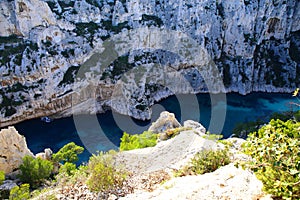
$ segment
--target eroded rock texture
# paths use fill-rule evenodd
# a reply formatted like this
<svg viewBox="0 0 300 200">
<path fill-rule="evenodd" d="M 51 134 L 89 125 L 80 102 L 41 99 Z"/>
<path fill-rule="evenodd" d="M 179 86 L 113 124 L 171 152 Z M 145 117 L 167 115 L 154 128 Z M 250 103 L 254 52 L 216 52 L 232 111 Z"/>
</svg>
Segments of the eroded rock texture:
<svg viewBox="0 0 300 200">
<path fill-rule="evenodd" d="M 1 73 L 0 96 L 0 127 L 30 118 L 54 114 L 65 116 L 74 113 L 92 113 L 101 112 L 109 107 L 120 113 L 143 119 L 150 118 L 151 112 L 149 108 L 154 102 L 172 94 L 185 93 L 214 92 L 213 93 L 234 91 L 244 94 L 254 91 L 273 92 L 289 92 L 299 87 L 300 65 L 299 57 L 300 47 L 300 2 L 296 0 L 283 1 L 273 0 L 244 0 L 236 1 L 214 0 L 195 1 L 185 0 L 151 0 L 147 1 L 135 0 L 110 1 L 86 0 L 70 0 L 66 1 L 54 0 L 10 0 L 1 1 L 0 20 L 0 40 Z"/>
</svg>

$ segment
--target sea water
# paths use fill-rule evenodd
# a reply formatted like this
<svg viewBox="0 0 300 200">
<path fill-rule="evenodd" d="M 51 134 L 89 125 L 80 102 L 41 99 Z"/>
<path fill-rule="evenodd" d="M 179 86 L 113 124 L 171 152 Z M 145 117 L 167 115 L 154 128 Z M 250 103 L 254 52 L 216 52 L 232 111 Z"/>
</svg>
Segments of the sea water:
<svg viewBox="0 0 300 200">
<path fill-rule="evenodd" d="M 259 119 L 267 121 L 271 113 L 276 112 L 282 112 L 298 108 L 292 108 L 290 102 L 295 101 L 291 94 L 253 93 L 245 96 L 237 94 L 227 94 L 225 99 L 221 98 L 217 95 L 202 94 L 194 95 L 181 95 L 169 97 L 154 105 L 151 120 L 145 121 L 136 120 L 128 116 L 121 115 L 110 111 L 96 115 L 81 115 L 58 119 L 50 123 L 46 123 L 38 119 L 29 120 L 16 124 L 15 126 L 19 133 L 25 136 L 29 148 L 34 154 L 42 151 L 46 148 L 50 148 L 55 152 L 67 143 L 72 142 L 82 146 L 86 149 L 80 157 L 80 162 L 86 162 L 91 154 L 100 151 L 105 151 L 118 148 L 123 132 L 125 131 L 131 134 L 140 133 L 148 129 L 151 124 L 159 117 L 160 112 L 165 110 L 174 113 L 179 122 L 183 123 L 184 120 L 190 119 L 198 121 L 204 125 L 211 132 L 217 134 L 213 129 L 217 126 L 218 128 L 222 127 L 220 133 L 226 138 L 231 136 L 233 128 L 237 123 L 253 121 Z M 216 110 L 224 115 L 224 120 L 212 120 L 212 115 Z"/>
</svg>

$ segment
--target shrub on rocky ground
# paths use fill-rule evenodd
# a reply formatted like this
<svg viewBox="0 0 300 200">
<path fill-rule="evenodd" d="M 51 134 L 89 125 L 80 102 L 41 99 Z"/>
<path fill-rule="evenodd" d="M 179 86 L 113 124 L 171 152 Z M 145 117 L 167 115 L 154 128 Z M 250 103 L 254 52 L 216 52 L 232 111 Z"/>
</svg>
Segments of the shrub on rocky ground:
<svg viewBox="0 0 300 200">
<path fill-rule="evenodd" d="M 130 150 L 144 148 L 148 147 L 152 147 L 156 145 L 157 144 L 157 140 L 158 134 L 153 134 L 152 132 L 146 131 L 141 134 L 139 134 L 131 135 L 125 132 L 124 133 L 121 139 L 120 147 L 120 151 Z"/>
<path fill-rule="evenodd" d="M 70 176 L 74 175 L 76 169 L 76 165 L 72 163 L 66 162 L 64 165 L 60 166 L 59 170 L 59 174 L 64 174 L 68 176 Z"/>
<path fill-rule="evenodd" d="M 224 166 L 230 163 L 230 161 L 229 152 L 227 148 L 223 150 L 204 150 L 196 154 L 195 156 L 191 161 L 190 165 L 185 167 L 176 174 L 178 176 L 201 174 L 212 172 L 216 170 L 222 166 Z"/>
<path fill-rule="evenodd" d="M 30 198 L 30 189 L 29 191 L 30 185 L 28 184 L 23 184 L 20 186 L 15 186 L 10 192 L 9 200 L 26 200 Z"/>
<path fill-rule="evenodd" d="M 0 186 L 2 184 L 5 179 L 5 173 L 2 171 L 0 171 Z"/>
<path fill-rule="evenodd" d="M 25 156 L 23 159 L 23 163 L 21 164 L 19 168 L 21 172 L 19 176 L 20 180 L 25 183 L 29 183 L 33 188 L 36 188 L 47 179 L 49 178 L 53 169 L 53 165 L 51 161 L 40 159 L 42 158 L 36 158 L 29 156 Z"/>
<path fill-rule="evenodd" d="M 248 167 L 254 171 L 258 179 L 262 181 L 264 185 L 264 190 L 278 198 L 287 199 L 300 199 L 300 122 L 295 122 L 291 120 L 284 122 L 280 120 L 271 120 L 269 124 L 265 125 L 256 132 L 250 133 L 247 141 L 244 145 L 244 151 L 253 158 L 253 161 L 244 164 L 244 166 Z"/>
<path fill-rule="evenodd" d="M 87 184 L 90 190 L 96 192 L 108 192 L 115 193 L 115 191 L 119 190 L 122 188 L 128 174 L 126 171 L 116 167 L 114 164 L 114 160 L 113 156 L 108 153 L 105 153 L 101 152 L 97 155 L 93 155 L 90 159 L 88 163 L 88 171 L 89 175 L 88 177 Z"/>
<path fill-rule="evenodd" d="M 84 148 L 75 144 L 74 142 L 70 142 L 64 146 L 56 153 L 52 156 L 53 161 L 58 162 L 67 163 L 65 162 L 73 163 L 78 161 L 78 154 L 81 154 L 84 150 Z"/>
</svg>

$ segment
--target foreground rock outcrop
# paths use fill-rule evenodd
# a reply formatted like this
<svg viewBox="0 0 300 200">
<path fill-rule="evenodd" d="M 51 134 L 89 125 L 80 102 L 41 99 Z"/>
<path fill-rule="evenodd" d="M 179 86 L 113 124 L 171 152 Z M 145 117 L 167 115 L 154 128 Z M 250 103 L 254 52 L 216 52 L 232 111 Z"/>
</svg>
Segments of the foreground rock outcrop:
<svg viewBox="0 0 300 200">
<path fill-rule="evenodd" d="M 175 172 L 190 164 L 190 160 L 194 157 L 196 153 L 209 149 L 214 150 L 219 150 L 225 148 L 224 144 L 212 139 L 206 139 L 208 135 L 203 132 L 199 133 L 196 129 L 183 131 L 171 139 L 159 142 L 156 146 L 142 149 L 120 152 L 115 155 L 115 164 L 131 172 L 129 178 L 126 182 L 124 188 L 130 188 L 129 192 L 118 197 L 113 194 L 107 195 L 105 199 L 122 199 L 135 200 L 143 199 L 180 200 L 184 199 L 193 200 L 205 199 L 209 200 L 232 199 L 237 199 L 250 200 L 255 199 L 268 200 L 273 199 L 262 191 L 262 182 L 257 179 L 253 172 L 235 166 L 233 162 L 249 160 L 249 157 L 241 153 L 241 145 L 245 140 L 236 138 L 232 138 L 225 140 L 231 144 L 229 148 L 232 163 L 222 167 L 213 172 L 200 175 L 174 177 Z M 96 194 L 90 193 L 84 183 L 80 183 L 55 192 L 56 196 L 60 199 L 79 197 L 90 199 L 97 199 Z M 189 120 L 186 124 L 198 124 Z"/>
<path fill-rule="evenodd" d="M 6 129 L 2 129 L 0 132 L 0 170 L 5 172 L 6 174 L 12 172 L 18 168 L 22 162 L 22 158 L 27 155 L 33 156 L 32 152 L 28 149 L 26 141 L 24 136 L 21 136 L 18 132 L 14 127 L 10 127 Z"/>
<path fill-rule="evenodd" d="M 235 91 L 244 94 L 254 91 L 273 92 L 289 92 L 299 86 L 300 56 L 300 4 L 299 0 L 279 1 L 262 0 L 258 1 L 239 1 L 209 0 L 201 1 L 171 0 L 163 1 L 151 0 L 147 2 L 134 0 L 120 1 L 103 1 L 71 0 L 67 1 L 19 0 L 10 1 L 5 0 L 0 2 L 1 7 L 0 14 L 0 40 L 0 71 L 1 75 L 0 86 L 0 128 L 26 119 L 50 115 L 65 116 L 74 113 L 91 113 L 102 112 L 109 107 L 118 112 L 140 119 L 149 119 L 151 115 L 150 106 L 159 100 L 173 94 L 208 92 L 214 93 Z"/>
<path fill-rule="evenodd" d="M 152 192 L 139 192 L 132 194 L 130 194 L 125 197 L 119 199 L 137 200 L 141 199 L 170 200 L 180 200 L 184 199 L 193 200 L 212 200 L 229 199 L 227 200 L 236 199 L 246 200 L 259 199 L 272 199 L 265 196 L 262 191 L 262 183 L 257 179 L 253 173 L 244 170 L 240 168 L 236 168 L 233 164 L 229 164 L 231 165 L 224 166 L 214 172 L 196 176 L 190 176 L 180 177 L 174 178 L 168 181 Z"/>
</svg>

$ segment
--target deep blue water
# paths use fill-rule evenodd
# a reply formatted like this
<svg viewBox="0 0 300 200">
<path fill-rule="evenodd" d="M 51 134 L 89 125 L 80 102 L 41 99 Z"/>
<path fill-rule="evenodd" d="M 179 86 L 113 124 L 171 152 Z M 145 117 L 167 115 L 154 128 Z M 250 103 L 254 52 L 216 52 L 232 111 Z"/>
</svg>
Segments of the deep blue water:
<svg viewBox="0 0 300 200">
<path fill-rule="evenodd" d="M 242 122 L 252 121 L 257 119 L 268 120 L 269 115 L 273 112 L 280 112 L 290 110 L 289 102 L 294 100 L 290 94 L 278 94 L 254 93 L 249 95 L 243 96 L 236 94 L 227 94 L 223 100 L 224 95 L 213 95 L 205 94 L 173 96 L 165 99 L 153 106 L 153 112 L 151 120 L 147 121 L 143 121 L 135 120 L 127 116 L 120 115 L 110 111 L 96 116 L 90 115 L 83 115 L 59 119 L 47 124 L 38 119 L 34 119 L 22 122 L 15 125 L 16 129 L 25 136 L 29 147 L 33 153 L 38 153 L 49 147 L 55 152 L 64 145 L 72 141 L 79 145 L 84 146 L 86 150 L 80 157 L 80 161 L 87 161 L 91 151 L 93 154 L 97 151 L 105 151 L 118 148 L 123 131 L 130 133 L 140 133 L 148 128 L 152 122 L 157 119 L 161 111 L 165 110 L 175 113 L 176 118 L 182 123 L 187 119 L 191 119 L 199 121 L 213 133 L 222 133 L 225 138 L 229 137 L 233 128 L 237 123 Z M 224 124 L 222 119 L 224 114 Z M 210 116 L 214 116 L 213 120 Z"/>
</svg>

